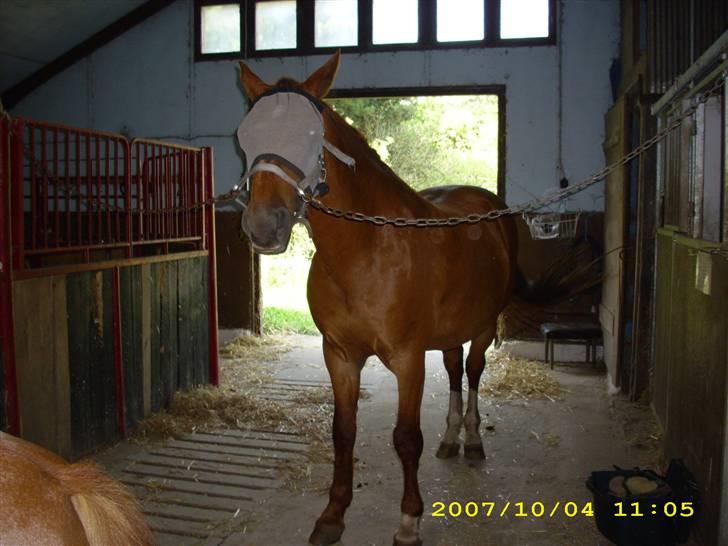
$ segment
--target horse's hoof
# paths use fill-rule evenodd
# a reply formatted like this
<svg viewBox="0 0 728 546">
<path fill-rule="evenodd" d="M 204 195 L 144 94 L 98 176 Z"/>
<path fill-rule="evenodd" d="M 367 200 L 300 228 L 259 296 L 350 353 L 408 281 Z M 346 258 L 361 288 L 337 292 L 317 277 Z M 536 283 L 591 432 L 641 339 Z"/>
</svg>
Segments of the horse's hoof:
<svg viewBox="0 0 728 546">
<path fill-rule="evenodd" d="M 329 546 L 333 545 L 339 541 L 344 531 L 344 524 L 339 525 L 326 523 L 317 523 L 309 539 L 309 544 L 313 546 Z"/>
<path fill-rule="evenodd" d="M 410 541 L 404 541 L 397 538 L 396 533 L 393 539 L 393 546 L 422 546 L 423 543 L 421 539 L 418 537 Z"/>
<path fill-rule="evenodd" d="M 436 457 L 442 459 L 446 459 L 454 457 L 458 455 L 459 451 L 459 443 L 449 443 L 441 442 L 437 451 Z"/>
<path fill-rule="evenodd" d="M 473 460 L 483 460 L 486 458 L 484 450 L 482 444 L 477 444 L 467 445 L 467 443 L 464 447 L 464 454 L 466 459 Z"/>
</svg>

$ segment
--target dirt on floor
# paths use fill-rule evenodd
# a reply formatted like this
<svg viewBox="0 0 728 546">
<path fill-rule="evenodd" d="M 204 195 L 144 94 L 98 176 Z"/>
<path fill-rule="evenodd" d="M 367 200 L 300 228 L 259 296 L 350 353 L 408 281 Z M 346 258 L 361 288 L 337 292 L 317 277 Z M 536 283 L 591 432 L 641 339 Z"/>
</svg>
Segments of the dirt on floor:
<svg viewBox="0 0 728 546">
<path fill-rule="evenodd" d="M 427 353 L 427 375 L 421 421 L 425 445 L 420 465 L 419 480 L 425 505 L 420 534 L 426 546 L 477 546 L 604 545 L 611 544 L 598 533 L 590 509 L 591 494 L 584 485 L 592 470 L 640 466 L 657 469 L 659 434 L 648 406 L 607 394 L 604 370 L 587 364 L 557 365 L 555 371 L 545 371 L 559 386 L 558 396 L 515 396 L 495 390 L 481 395 L 482 432 L 487 459 L 483 462 L 466 461 L 462 455 L 445 461 L 434 457 L 444 428 L 448 402 L 448 383 L 439 352 Z M 399 523 L 402 480 L 400 465 L 391 442 L 397 404 L 395 377 L 374 358 L 364 368 L 362 382 L 370 396 L 359 404 L 354 498 L 346 517 L 346 530 L 341 542 L 343 546 L 388 546 Z M 314 523 L 327 501 L 326 489 L 332 472 L 331 463 L 315 464 L 299 488 L 270 490 L 255 506 L 244 531 L 223 543 L 265 546 L 306 544 Z M 275 378 L 320 380 L 327 377 L 321 354 L 320 338 L 299 336 L 286 340 L 297 347 L 270 365 Z"/>
</svg>

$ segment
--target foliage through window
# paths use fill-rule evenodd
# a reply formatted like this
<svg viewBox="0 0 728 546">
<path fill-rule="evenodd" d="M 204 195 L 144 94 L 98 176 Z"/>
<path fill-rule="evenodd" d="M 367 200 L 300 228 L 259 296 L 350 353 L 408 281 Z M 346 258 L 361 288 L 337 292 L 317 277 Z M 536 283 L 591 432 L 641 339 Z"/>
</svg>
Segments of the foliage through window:
<svg viewBox="0 0 728 546">
<path fill-rule="evenodd" d="M 408 97 L 327 99 L 333 108 L 364 135 L 383 161 L 408 184 L 418 190 L 445 184 L 463 184 L 481 186 L 494 192 L 498 191 L 499 143 L 499 100 L 497 95 L 454 95 L 450 96 L 422 96 Z"/>
<path fill-rule="evenodd" d="M 555 43 L 556 25 L 556 0 L 196 0 L 197 59 L 211 59 L 268 56 L 325 54 L 339 48 L 344 52 L 392 51 L 404 49 L 422 50 L 461 47 L 487 47 L 527 45 L 551 45 Z"/>
</svg>

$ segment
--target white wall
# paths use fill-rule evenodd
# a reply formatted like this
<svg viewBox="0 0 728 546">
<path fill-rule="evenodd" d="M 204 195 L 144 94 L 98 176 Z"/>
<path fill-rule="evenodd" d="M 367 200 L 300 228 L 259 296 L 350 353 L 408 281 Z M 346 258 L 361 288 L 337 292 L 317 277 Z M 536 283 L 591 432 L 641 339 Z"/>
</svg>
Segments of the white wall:
<svg viewBox="0 0 728 546">
<path fill-rule="evenodd" d="M 344 55 L 335 87 L 342 88 L 505 84 L 506 88 L 506 190 L 508 203 L 516 204 L 559 187 L 559 140 L 562 144 L 563 173 L 573 184 L 603 167 L 603 116 L 611 104 L 609 65 L 618 54 L 619 34 L 619 0 L 561 0 L 560 47 L 550 46 Z M 11 114 L 124 133 L 133 136 L 156 137 L 215 147 L 216 190 L 227 191 L 240 175 L 241 165 L 233 135 L 246 106 L 238 82 L 237 61 L 194 62 L 193 0 L 180 0 L 52 79 L 13 108 Z M 269 82 L 285 75 L 301 79 L 321 64 L 326 57 L 287 57 L 251 61 L 250 66 Z M 602 189 L 600 184 L 570 200 L 569 209 L 602 210 Z M 562 66 L 561 117 L 559 113 L 559 58 Z"/>
</svg>

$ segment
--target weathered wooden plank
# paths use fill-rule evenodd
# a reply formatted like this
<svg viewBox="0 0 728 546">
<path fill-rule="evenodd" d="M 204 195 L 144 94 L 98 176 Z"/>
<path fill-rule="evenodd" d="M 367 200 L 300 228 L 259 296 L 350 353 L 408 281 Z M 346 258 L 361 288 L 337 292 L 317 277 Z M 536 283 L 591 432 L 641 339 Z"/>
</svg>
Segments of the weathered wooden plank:
<svg viewBox="0 0 728 546">
<path fill-rule="evenodd" d="M 218 452 L 214 450 L 210 451 L 204 450 L 193 450 L 177 447 L 158 447 L 150 450 L 149 454 L 172 457 L 188 460 L 201 461 L 213 463 L 228 463 L 258 470 L 269 470 L 274 471 L 277 467 L 276 461 L 267 461 L 258 455 L 240 455 Z"/>
<path fill-rule="evenodd" d="M 225 475 L 254 477 L 255 478 L 264 479 L 266 486 L 277 486 L 279 482 L 276 477 L 276 471 L 273 469 L 247 466 L 228 462 L 214 462 L 199 460 L 195 458 L 177 457 L 148 453 L 133 458 L 132 462 L 140 464 L 151 465 L 162 465 L 167 467 L 184 469 L 188 471 L 195 471 L 200 470 L 214 472 Z"/>
<path fill-rule="evenodd" d="M 225 474 L 213 471 L 207 471 L 193 466 L 189 470 L 185 467 L 153 464 L 148 464 L 144 462 L 134 462 L 125 468 L 123 472 L 150 478 L 167 479 L 197 484 L 204 484 L 217 486 L 232 487 L 254 491 L 271 488 L 271 479 L 263 478 L 248 476 Z"/>
<path fill-rule="evenodd" d="M 152 413 L 152 367 L 151 318 L 152 300 L 150 292 L 150 279 L 151 273 L 149 264 L 144 264 L 140 266 L 141 281 L 141 304 L 142 308 L 141 313 L 142 374 L 143 378 L 143 414 L 145 418 Z"/>
<path fill-rule="evenodd" d="M 264 450 L 271 450 L 295 453 L 305 453 L 309 447 L 305 444 L 278 441 L 277 439 L 271 439 L 247 437 L 232 437 L 219 435 L 210 433 L 199 432 L 183 436 L 180 439 L 191 441 L 197 443 L 208 444 L 218 446 L 227 446 L 253 448 Z"/>
<path fill-rule="evenodd" d="M 286 460 L 303 457 L 303 455 L 297 453 L 274 450 L 265 450 L 253 447 L 201 443 L 182 440 L 172 440 L 167 443 L 169 447 L 179 448 L 207 453 L 218 453 L 242 456 L 248 456 L 262 460 Z"/>
<path fill-rule="evenodd" d="M 206 484 L 183 480 L 169 478 L 147 477 L 142 474 L 137 474 L 130 470 L 124 470 L 125 476 L 122 481 L 131 485 L 140 486 L 150 486 L 168 490 L 233 500 L 238 501 L 251 501 L 257 493 L 257 490 L 213 484 Z"/>
<path fill-rule="evenodd" d="M 176 535 L 183 537 L 193 537 L 199 539 L 208 539 L 214 533 L 214 529 L 210 529 L 206 523 L 193 522 L 163 517 L 153 516 L 148 516 L 147 519 L 151 529 L 156 533 L 164 533 Z M 222 540 L 218 538 L 213 544 L 218 544 Z"/>
<path fill-rule="evenodd" d="M 21 432 L 25 438 L 65 456 L 71 455 L 70 423 L 70 395 L 68 361 L 68 338 L 65 289 L 65 276 L 30 279 L 14 283 L 14 307 L 16 358 Z"/>
<path fill-rule="evenodd" d="M 149 516 L 172 517 L 170 518 L 182 519 L 193 522 L 202 523 L 229 522 L 234 520 L 235 510 L 217 510 L 198 507 L 194 508 L 173 503 L 168 503 L 156 501 L 144 502 L 142 508 L 144 513 Z"/>
<path fill-rule="evenodd" d="M 111 270 L 100 272 L 87 272 L 69 275 L 66 282 L 69 324 L 68 328 L 70 372 L 71 384 L 71 433 L 74 456 L 85 454 L 102 445 L 118 438 L 116 407 L 116 388 L 114 379 L 112 298 Z"/>
<path fill-rule="evenodd" d="M 248 509 L 254 505 L 253 499 L 245 500 L 222 498 L 196 493 L 189 493 L 167 488 L 161 488 L 154 485 L 140 484 L 137 478 L 123 477 L 120 481 L 129 487 L 144 506 L 147 502 L 166 503 L 187 507 L 193 509 L 212 510 L 227 513 L 233 513 L 239 509 L 243 510 Z"/>
<path fill-rule="evenodd" d="M 144 417 L 143 350 L 143 339 L 141 319 L 142 303 L 141 269 L 140 266 L 120 268 L 120 291 L 122 350 L 125 393 L 126 421 L 127 427 L 131 428 Z"/>
<path fill-rule="evenodd" d="M 213 434 L 237 438 L 246 438 L 276 441 L 283 442 L 303 444 L 308 445 L 307 439 L 299 435 L 291 433 L 250 430 L 245 431 L 233 429 L 227 429 L 225 430 L 218 430 L 212 431 Z"/>
<path fill-rule="evenodd" d="M 154 544 L 157 546 L 200 546 L 201 542 L 199 538 L 195 537 L 190 537 L 172 534 L 158 531 L 159 532 L 154 532 Z"/>
<path fill-rule="evenodd" d="M 194 323 L 198 335 L 197 340 L 198 351 L 196 356 L 197 364 L 196 380 L 199 385 L 207 385 L 210 381 L 210 356 L 208 352 L 208 344 L 210 337 L 210 327 L 208 313 L 208 291 L 207 286 L 208 280 L 207 276 L 208 272 L 207 270 L 208 256 L 203 256 L 195 260 L 197 271 L 194 276 L 195 280 L 194 291 L 194 299 L 196 303 L 194 307 Z"/>
<path fill-rule="evenodd" d="M 162 268 L 163 264 L 149 264 L 148 286 L 149 292 L 150 324 L 149 328 L 150 336 L 150 393 L 151 411 L 156 412 L 164 407 L 164 400 L 162 379 L 161 375 L 162 359 L 160 351 L 162 346 L 161 308 L 163 304 L 160 289 L 160 281 Z"/>
<path fill-rule="evenodd" d="M 177 274 L 177 309 L 178 343 L 177 352 L 178 356 L 177 363 L 178 389 L 187 390 L 194 384 L 194 372 L 195 364 L 194 359 L 195 333 L 191 313 L 193 306 L 191 291 L 192 280 L 190 276 L 192 269 L 189 260 L 182 260 L 178 263 Z"/>
</svg>

